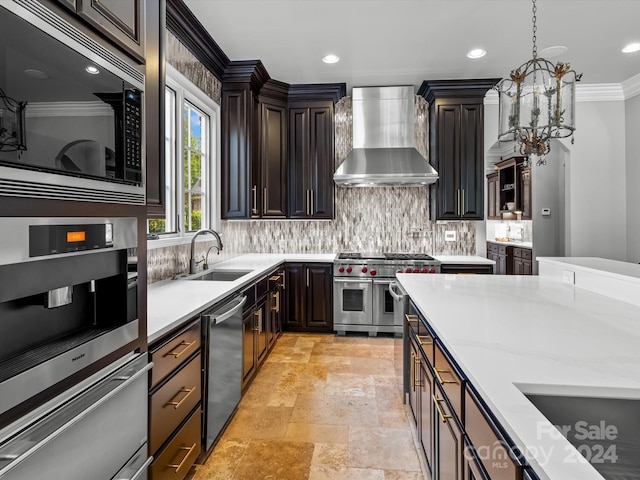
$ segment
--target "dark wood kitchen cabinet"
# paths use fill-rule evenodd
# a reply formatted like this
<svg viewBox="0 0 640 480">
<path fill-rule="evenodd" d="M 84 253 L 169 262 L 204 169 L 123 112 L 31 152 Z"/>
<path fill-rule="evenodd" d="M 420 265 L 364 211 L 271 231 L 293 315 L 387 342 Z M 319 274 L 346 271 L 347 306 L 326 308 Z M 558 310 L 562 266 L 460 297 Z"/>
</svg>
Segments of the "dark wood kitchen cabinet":
<svg viewBox="0 0 640 480">
<path fill-rule="evenodd" d="M 284 268 L 282 267 L 269 275 L 269 289 L 267 301 L 267 314 L 269 319 L 268 326 L 267 339 L 268 349 L 271 349 L 282 332 L 282 324 L 284 316 L 283 301 Z"/>
<path fill-rule="evenodd" d="M 483 404 L 447 350 L 414 305 L 410 304 L 409 313 L 406 317 L 408 335 L 406 352 L 410 357 L 404 365 L 409 371 L 409 402 L 412 410 L 419 442 L 422 448 L 430 478 L 445 480 L 522 480 L 525 469 L 515 458 L 512 442 L 504 435 L 501 426 L 493 420 L 493 416 Z M 486 452 L 493 453 L 487 457 Z"/>
<path fill-rule="evenodd" d="M 260 97 L 260 147 L 259 156 L 253 158 L 258 160 L 252 163 L 252 203 L 251 218 L 287 218 L 287 108 L 286 97 L 288 85 L 282 84 L 280 97 L 277 95 L 278 91 L 270 95 L 266 94 L 266 87 L 272 87 L 274 81 L 270 80 L 263 87 Z M 272 92 L 275 88 L 269 88 L 268 92 Z"/>
<path fill-rule="evenodd" d="M 487 219 L 495 219 L 500 220 L 501 218 L 500 212 L 499 177 L 498 172 L 496 171 L 486 176 L 487 180 Z"/>
<path fill-rule="evenodd" d="M 494 269 L 494 274 L 502 275 L 513 274 L 513 247 L 491 242 L 487 242 L 487 258 L 496 262 Z"/>
<path fill-rule="evenodd" d="M 423 82 L 418 93 L 426 99 L 429 105 L 429 150 L 430 162 L 439 173 L 439 180 L 430 186 L 430 214 L 432 220 L 484 220 L 484 122 L 483 99 L 487 91 L 496 84 L 499 79 L 477 79 L 475 80 L 443 80 Z"/>
<path fill-rule="evenodd" d="M 311 264 L 293 263 L 287 263 L 285 270 L 285 276 L 286 320 L 284 326 L 284 330 L 303 332 L 319 332 L 328 333 L 333 331 L 333 303 L 332 264 L 325 264 L 315 263 Z"/>
<path fill-rule="evenodd" d="M 243 295 L 248 297 L 243 309 L 243 322 L 242 337 L 243 349 L 242 390 L 244 391 L 248 386 L 266 358 L 268 351 L 269 320 L 267 308 L 267 301 L 268 277 L 265 276 L 243 290 Z"/>
<path fill-rule="evenodd" d="M 512 270 L 513 275 L 532 275 L 532 250 L 528 248 L 513 247 L 512 258 L 513 265 Z"/>
<path fill-rule="evenodd" d="M 61 4 L 68 8 L 99 32 L 140 63 L 144 63 L 145 55 L 145 0 L 56 0 Z"/>
<path fill-rule="evenodd" d="M 201 452 L 201 403 L 202 397 L 201 324 L 199 317 L 196 321 L 156 341 L 149 346 L 150 361 L 155 364 L 151 372 L 149 398 L 149 453 L 155 458 L 148 471 L 150 480 L 178 479 L 183 480 Z"/>
<path fill-rule="evenodd" d="M 334 184 L 333 180 L 334 164 L 334 104 L 330 99 L 321 101 L 294 101 L 289 103 L 289 191 L 289 218 L 330 219 L 334 218 Z"/>
<path fill-rule="evenodd" d="M 260 210 L 257 197 L 262 197 L 257 190 L 261 184 L 259 164 L 260 136 L 260 114 L 259 91 L 268 78 L 268 74 L 260 61 L 235 61 L 228 64 L 223 77 L 221 115 L 222 119 L 221 198 L 221 219 L 248 219 L 253 215 L 258 217 Z"/>
</svg>

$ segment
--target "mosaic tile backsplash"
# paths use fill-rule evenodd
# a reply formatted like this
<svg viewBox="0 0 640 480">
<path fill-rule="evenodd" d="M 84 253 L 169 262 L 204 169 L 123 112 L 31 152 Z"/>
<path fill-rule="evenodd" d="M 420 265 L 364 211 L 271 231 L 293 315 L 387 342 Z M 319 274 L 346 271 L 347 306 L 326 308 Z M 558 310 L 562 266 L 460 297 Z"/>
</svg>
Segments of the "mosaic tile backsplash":
<svg viewBox="0 0 640 480">
<path fill-rule="evenodd" d="M 475 255 L 475 222 L 433 222 L 429 220 L 429 190 L 425 187 L 376 187 L 372 188 L 335 188 L 335 219 L 307 221 L 295 220 L 273 220 L 222 221 L 220 231 L 225 247 L 222 254 L 217 255 L 212 250 L 209 261 L 210 265 L 244 253 L 329 253 L 343 251 L 410 252 L 434 254 Z M 149 284 L 188 271 L 190 248 L 188 244 L 173 247 L 150 249 L 148 253 L 148 278 Z M 220 103 L 220 83 L 175 38 L 168 34 L 167 58 L 189 79 L 202 79 L 205 90 L 216 102 Z M 350 97 L 345 97 L 335 105 L 335 167 L 340 165 L 352 148 L 352 106 Z M 428 159 L 428 105 L 422 97 L 416 96 L 415 112 L 416 126 L 416 148 Z M 203 242 L 196 245 L 196 257 L 201 258 L 214 242 Z M 445 230 L 457 232 L 457 242 L 444 242 Z"/>
</svg>

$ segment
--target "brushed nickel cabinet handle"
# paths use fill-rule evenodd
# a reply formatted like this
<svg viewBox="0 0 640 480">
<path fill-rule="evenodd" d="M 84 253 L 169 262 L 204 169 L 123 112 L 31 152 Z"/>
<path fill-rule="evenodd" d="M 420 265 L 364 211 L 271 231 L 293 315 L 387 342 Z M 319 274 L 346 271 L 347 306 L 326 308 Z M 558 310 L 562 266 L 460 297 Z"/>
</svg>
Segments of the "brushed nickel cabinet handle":
<svg viewBox="0 0 640 480">
<path fill-rule="evenodd" d="M 182 467 L 191 453 L 195 450 L 196 446 L 195 442 L 191 447 L 182 447 L 178 450 L 180 451 L 187 451 L 186 455 L 183 458 L 179 463 L 175 464 L 170 464 L 166 467 L 175 469 L 173 473 L 178 473 L 178 472 Z"/>
<path fill-rule="evenodd" d="M 314 214 L 314 190 L 310 190 L 310 216 L 313 216 Z"/>
<path fill-rule="evenodd" d="M 460 201 L 461 193 L 460 189 L 457 189 L 457 198 L 456 213 L 459 217 L 460 213 Z"/>
<path fill-rule="evenodd" d="M 263 192 L 263 214 L 266 214 L 267 212 L 267 187 L 264 187 Z"/>
<path fill-rule="evenodd" d="M 173 351 L 166 354 L 163 356 L 169 356 L 173 354 L 174 358 L 178 358 L 184 353 L 188 350 L 189 350 L 191 346 L 195 344 L 196 342 L 195 340 L 191 342 L 187 342 L 183 340 L 178 346 L 182 346 L 186 347 L 179 351 Z"/>
<path fill-rule="evenodd" d="M 181 388 L 174 397 L 182 393 L 186 393 L 187 394 L 183 396 L 183 398 L 178 401 L 173 401 L 167 402 L 166 406 L 170 405 L 174 407 L 174 409 L 178 409 L 182 404 L 196 389 L 196 387 L 195 386 L 190 389 L 188 389 L 184 387 Z"/>
<path fill-rule="evenodd" d="M 307 267 L 306 274 L 306 286 L 309 287 L 310 285 L 310 275 L 309 270 Z"/>
<path fill-rule="evenodd" d="M 461 189 L 462 198 L 460 208 L 460 216 L 463 216 L 465 213 L 465 190 L 463 189 Z"/>
<path fill-rule="evenodd" d="M 440 405 L 440 401 L 441 403 L 445 399 L 437 398 L 435 394 L 432 397 L 434 401 L 437 410 L 443 423 L 446 423 L 448 419 L 450 419 L 453 417 L 450 415 L 445 415 Z"/>
<path fill-rule="evenodd" d="M 257 208 L 257 187 L 255 184 L 252 188 L 252 196 L 253 200 L 252 211 L 253 214 L 257 214 L 258 213 Z"/>
</svg>

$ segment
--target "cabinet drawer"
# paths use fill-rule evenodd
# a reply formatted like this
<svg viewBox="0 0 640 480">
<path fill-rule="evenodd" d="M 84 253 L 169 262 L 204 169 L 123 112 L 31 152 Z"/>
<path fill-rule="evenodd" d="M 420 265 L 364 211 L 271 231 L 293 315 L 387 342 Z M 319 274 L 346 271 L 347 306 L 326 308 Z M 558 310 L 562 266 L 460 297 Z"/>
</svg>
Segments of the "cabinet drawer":
<svg viewBox="0 0 640 480">
<path fill-rule="evenodd" d="M 522 256 L 522 249 L 518 248 L 514 248 L 513 251 L 513 256 L 516 257 L 521 258 Z"/>
<path fill-rule="evenodd" d="M 522 254 L 522 258 L 527 260 L 531 260 L 532 258 L 532 251 L 529 249 L 521 249 Z"/>
<path fill-rule="evenodd" d="M 201 324 L 199 319 L 191 325 L 168 341 L 151 351 L 151 360 L 154 364 L 151 375 L 151 387 L 155 386 L 161 380 L 178 367 L 194 353 L 200 350 L 201 344 Z"/>
<path fill-rule="evenodd" d="M 150 474 L 150 480 L 183 480 L 199 455 L 201 450 L 200 444 L 201 420 L 201 410 L 197 409 L 181 429 L 177 433 L 171 441 L 156 457 L 149 470 Z"/>
<path fill-rule="evenodd" d="M 497 244 L 489 243 L 487 245 L 487 251 L 493 253 L 498 253 L 498 246 Z"/>
<path fill-rule="evenodd" d="M 256 299 L 258 300 L 262 298 L 266 293 L 268 289 L 268 276 L 263 278 L 262 278 L 256 282 Z"/>
<path fill-rule="evenodd" d="M 418 315 L 409 313 L 405 315 L 405 321 L 408 323 L 410 334 L 413 339 L 423 352 L 431 365 L 433 365 L 434 360 L 433 347 L 433 337 L 428 330 Z"/>
<path fill-rule="evenodd" d="M 507 253 L 507 246 L 503 245 L 497 245 L 497 251 L 499 255 L 506 255 Z"/>
<path fill-rule="evenodd" d="M 435 380 L 441 387 L 459 420 L 463 421 L 463 386 L 461 377 L 446 357 L 440 345 L 436 342 L 435 349 L 435 359 L 434 366 Z"/>
<path fill-rule="evenodd" d="M 465 430 L 475 450 L 490 452 L 489 458 L 485 455 L 481 455 L 480 460 L 492 480 L 518 480 L 522 479 L 522 467 L 517 464 L 511 457 L 506 446 L 506 442 L 497 434 L 494 428 L 493 423 L 484 413 L 484 409 L 479 406 L 472 393 L 466 390 L 465 395 Z"/>
<path fill-rule="evenodd" d="M 186 365 L 155 392 L 151 395 L 150 410 L 150 431 L 149 446 L 150 452 L 154 452 L 161 446 L 188 414 L 198 403 L 201 399 L 201 356 L 198 355 Z"/>
</svg>

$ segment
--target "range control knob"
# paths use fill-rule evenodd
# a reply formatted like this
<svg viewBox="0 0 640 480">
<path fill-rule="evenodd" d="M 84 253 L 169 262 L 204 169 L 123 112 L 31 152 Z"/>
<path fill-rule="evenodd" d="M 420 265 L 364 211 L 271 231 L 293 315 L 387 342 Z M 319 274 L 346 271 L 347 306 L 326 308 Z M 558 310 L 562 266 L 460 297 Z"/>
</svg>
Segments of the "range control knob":
<svg viewBox="0 0 640 480">
<path fill-rule="evenodd" d="M 342 273 L 343 273 L 345 269 L 343 268 L 345 267 L 340 266 L 338 269 L 339 272 Z"/>
<path fill-rule="evenodd" d="M 398 273 L 403 273 L 403 270 L 402 269 L 398 269 L 397 272 Z"/>
<path fill-rule="evenodd" d="M 431 269 L 430 267 L 429 273 L 436 273 L 436 269 L 432 267 Z"/>
<path fill-rule="evenodd" d="M 423 267 L 421 270 L 421 273 L 428 273 L 428 269 Z"/>
<path fill-rule="evenodd" d="M 377 271 L 375 270 L 371 270 L 370 273 L 373 277 L 374 276 L 377 274 Z"/>
<path fill-rule="evenodd" d="M 412 271 L 412 269 L 410 268 L 406 268 L 405 272 L 407 273 L 411 273 Z"/>
<path fill-rule="evenodd" d="M 362 273 L 367 273 L 368 270 L 367 267 L 362 267 Z"/>
<path fill-rule="evenodd" d="M 414 268 L 413 271 L 413 273 L 419 273 L 419 269 L 418 268 Z"/>
<path fill-rule="evenodd" d="M 351 273 L 352 272 L 352 268 L 351 267 L 347 267 L 346 270 L 347 273 Z"/>
</svg>

